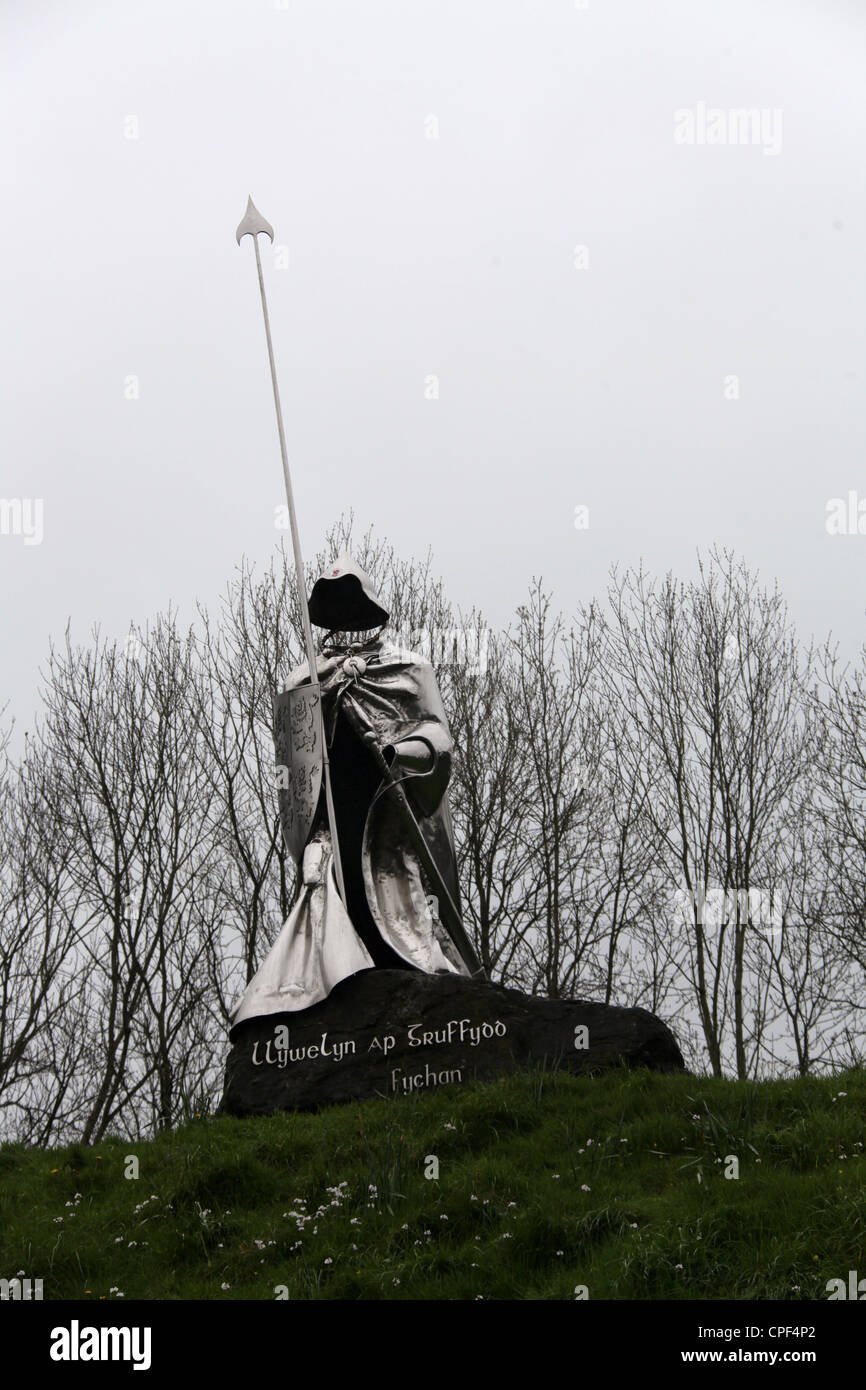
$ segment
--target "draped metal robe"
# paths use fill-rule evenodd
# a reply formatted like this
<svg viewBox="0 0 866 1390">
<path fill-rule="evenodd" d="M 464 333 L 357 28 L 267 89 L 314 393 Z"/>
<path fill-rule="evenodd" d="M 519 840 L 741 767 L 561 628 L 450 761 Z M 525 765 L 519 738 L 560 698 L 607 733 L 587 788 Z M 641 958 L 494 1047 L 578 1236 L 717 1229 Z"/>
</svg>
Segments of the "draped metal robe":
<svg viewBox="0 0 866 1390">
<path fill-rule="evenodd" d="M 439 919 L 434 889 L 428 895 L 397 799 L 370 770 L 371 759 L 362 737 L 373 732 L 380 747 L 396 749 L 396 766 L 439 871 L 456 904 L 459 894 L 452 826 L 447 794 L 453 744 L 432 666 L 426 660 L 379 637 L 366 644 L 334 650 L 317 662 L 334 788 L 336 816 L 349 910 L 341 902 L 335 881 L 331 843 L 322 798 L 302 857 L 302 890 L 273 947 L 232 1013 L 232 1028 L 248 1017 L 304 1009 L 325 998 L 341 979 L 378 964 L 468 975 L 472 974 Z M 402 765 L 399 746 L 409 740 L 420 740 L 431 754 L 428 771 L 412 771 Z M 292 672 L 284 688 L 292 690 L 310 679 L 306 662 Z M 351 658 L 360 656 L 367 667 L 362 672 Z"/>
</svg>

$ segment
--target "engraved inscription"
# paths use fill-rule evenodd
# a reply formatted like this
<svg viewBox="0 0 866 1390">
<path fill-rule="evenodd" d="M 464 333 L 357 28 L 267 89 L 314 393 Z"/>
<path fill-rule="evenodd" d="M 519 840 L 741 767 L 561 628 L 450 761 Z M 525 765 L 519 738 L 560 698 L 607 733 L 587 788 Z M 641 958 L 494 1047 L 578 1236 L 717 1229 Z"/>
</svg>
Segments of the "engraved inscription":
<svg viewBox="0 0 866 1390">
<path fill-rule="evenodd" d="M 292 1043 L 290 1026 L 282 1025 L 275 1031 L 275 1038 L 265 1041 L 258 1039 L 252 1045 L 251 1060 L 253 1067 L 272 1066 L 283 1069 L 307 1062 L 325 1060 L 335 1064 L 363 1054 L 379 1054 L 383 1060 L 395 1052 L 393 1062 L 401 1061 L 411 1048 L 433 1049 L 434 1061 L 424 1056 L 414 1059 L 415 1067 L 392 1065 L 387 1076 L 387 1090 L 393 1094 L 408 1094 L 421 1089 L 463 1082 L 465 1065 L 455 1066 L 444 1065 L 446 1059 L 435 1060 L 435 1050 L 461 1045 L 474 1048 L 489 1040 L 505 1038 L 509 1027 L 500 1020 L 485 1020 L 474 1024 L 470 1018 L 450 1019 L 436 1028 L 426 1028 L 419 1022 L 391 1033 L 346 1037 L 337 1040 L 324 1031 L 318 1040 Z"/>
</svg>

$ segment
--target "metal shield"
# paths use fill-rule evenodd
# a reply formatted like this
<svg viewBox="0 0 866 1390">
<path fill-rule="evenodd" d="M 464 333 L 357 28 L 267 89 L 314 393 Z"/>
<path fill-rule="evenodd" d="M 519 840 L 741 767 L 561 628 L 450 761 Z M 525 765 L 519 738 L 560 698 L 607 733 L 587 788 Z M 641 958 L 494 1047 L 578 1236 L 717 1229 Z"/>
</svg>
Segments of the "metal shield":
<svg viewBox="0 0 866 1390">
<path fill-rule="evenodd" d="M 323 734 L 320 684 L 303 684 L 277 695 L 274 704 L 274 724 L 279 810 L 284 839 L 294 862 L 299 865 L 313 825 L 322 784 L 323 764 Z"/>
</svg>

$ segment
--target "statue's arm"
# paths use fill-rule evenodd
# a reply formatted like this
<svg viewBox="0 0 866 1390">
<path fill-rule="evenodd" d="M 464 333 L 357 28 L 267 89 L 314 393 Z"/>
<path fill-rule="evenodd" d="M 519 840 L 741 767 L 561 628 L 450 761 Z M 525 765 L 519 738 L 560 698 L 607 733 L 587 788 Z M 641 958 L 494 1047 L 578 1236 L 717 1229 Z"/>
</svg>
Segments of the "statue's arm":
<svg viewBox="0 0 866 1390">
<path fill-rule="evenodd" d="M 292 690 L 309 681 L 309 664 L 305 661 L 290 672 L 283 686 L 284 691 Z M 319 655 L 317 659 L 317 678 L 320 683 L 336 668 L 337 663 L 336 659 Z"/>
<path fill-rule="evenodd" d="M 405 737 L 394 741 L 383 749 L 386 758 L 408 774 L 408 784 L 419 807 L 425 815 L 433 814 L 438 808 L 445 794 L 450 779 L 453 744 L 432 667 L 426 666 L 418 672 L 418 686 L 425 717 L 412 721 Z"/>
</svg>

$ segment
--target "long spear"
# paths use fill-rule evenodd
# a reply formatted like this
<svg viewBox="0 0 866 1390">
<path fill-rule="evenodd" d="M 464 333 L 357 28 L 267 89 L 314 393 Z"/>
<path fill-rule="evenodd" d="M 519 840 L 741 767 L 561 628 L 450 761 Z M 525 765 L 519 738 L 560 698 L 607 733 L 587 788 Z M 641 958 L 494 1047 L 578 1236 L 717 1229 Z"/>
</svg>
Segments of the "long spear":
<svg viewBox="0 0 866 1390">
<path fill-rule="evenodd" d="M 311 631 L 304 571 L 285 438 L 281 406 L 258 240 L 258 233 L 265 233 L 273 244 L 274 232 L 272 226 L 259 213 L 250 195 L 244 217 L 238 226 L 235 237 L 239 246 L 244 235 L 251 235 L 253 239 L 275 406 L 284 478 L 289 512 L 298 593 L 311 686 L 318 688 L 316 655 Z M 345 905 L 346 897 L 331 784 L 327 744 L 323 724 L 320 699 L 315 701 L 317 729 L 322 751 L 324 784 L 335 874 L 340 895 Z"/>
</svg>

